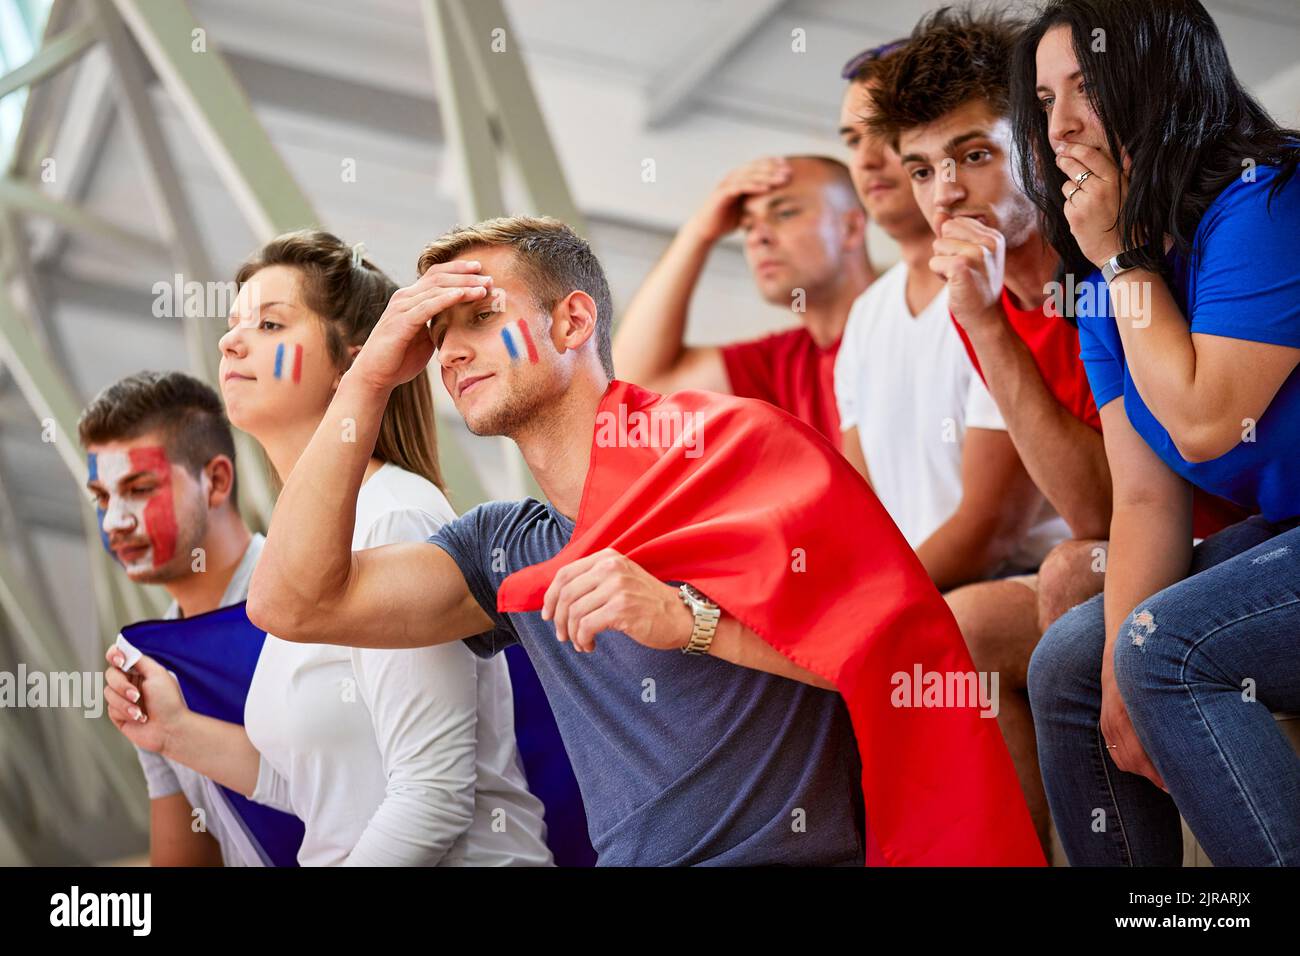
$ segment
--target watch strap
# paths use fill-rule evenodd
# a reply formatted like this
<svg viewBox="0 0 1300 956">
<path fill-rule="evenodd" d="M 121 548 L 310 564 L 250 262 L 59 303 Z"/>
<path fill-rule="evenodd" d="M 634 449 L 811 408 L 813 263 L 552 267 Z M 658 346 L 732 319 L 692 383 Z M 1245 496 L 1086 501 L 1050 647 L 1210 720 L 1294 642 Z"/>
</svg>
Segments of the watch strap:
<svg viewBox="0 0 1300 956">
<path fill-rule="evenodd" d="M 721 616 L 719 607 L 691 585 L 684 583 L 679 587 L 679 597 L 693 614 L 694 625 L 690 640 L 682 650 L 683 654 L 696 655 L 708 654 Z"/>
<path fill-rule="evenodd" d="M 1107 260 L 1102 266 L 1101 270 L 1104 281 L 1108 284 L 1118 275 L 1135 268 L 1135 264 L 1129 252 L 1121 252 Z"/>
</svg>

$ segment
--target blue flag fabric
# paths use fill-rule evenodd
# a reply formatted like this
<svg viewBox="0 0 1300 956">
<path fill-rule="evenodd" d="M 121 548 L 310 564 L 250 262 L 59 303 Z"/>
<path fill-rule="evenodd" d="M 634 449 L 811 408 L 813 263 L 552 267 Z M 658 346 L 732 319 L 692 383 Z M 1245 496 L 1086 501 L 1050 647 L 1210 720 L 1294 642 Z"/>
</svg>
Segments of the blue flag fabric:
<svg viewBox="0 0 1300 956">
<path fill-rule="evenodd" d="M 244 602 L 189 618 L 145 621 L 126 626 L 120 633 L 133 646 L 175 674 L 187 705 L 195 713 L 243 725 L 245 701 L 266 635 L 248 619 Z M 295 816 L 254 802 L 224 786 L 219 788 L 268 866 L 297 867 L 297 854 L 304 835 L 304 824 Z"/>
<path fill-rule="evenodd" d="M 504 652 L 509 668 L 513 692 L 517 744 L 529 788 L 543 803 L 547 828 L 547 842 L 557 866 L 588 867 L 595 865 L 597 856 L 591 844 L 581 794 L 546 695 L 524 649 L 518 645 L 510 645 Z"/>
</svg>

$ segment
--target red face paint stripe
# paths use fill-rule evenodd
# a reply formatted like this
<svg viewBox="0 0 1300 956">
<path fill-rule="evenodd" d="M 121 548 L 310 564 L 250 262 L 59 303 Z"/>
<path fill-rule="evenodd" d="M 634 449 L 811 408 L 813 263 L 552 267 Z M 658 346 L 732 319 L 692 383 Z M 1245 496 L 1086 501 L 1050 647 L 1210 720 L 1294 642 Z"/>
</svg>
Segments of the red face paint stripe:
<svg viewBox="0 0 1300 956">
<path fill-rule="evenodd" d="M 295 347 L 294 362 L 292 380 L 295 384 L 300 382 L 301 377 L 302 365 L 303 348 L 301 344 L 297 344 Z"/>
<path fill-rule="evenodd" d="M 530 363 L 535 364 L 539 361 L 539 357 L 526 321 L 520 319 L 518 326 L 521 332 L 523 338 Z"/>
<path fill-rule="evenodd" d="M 159 448 L 130 449 L 129 457 L 131 469 L 152 472 L 159 480 L 159 489 L 146 504 L 143 514 L 153 549 L 153 564 L 155 568 L 169 562 L 175 555 L 178 536 L 172 487 L 170 463 L 163 449 Z"/>
</svg>

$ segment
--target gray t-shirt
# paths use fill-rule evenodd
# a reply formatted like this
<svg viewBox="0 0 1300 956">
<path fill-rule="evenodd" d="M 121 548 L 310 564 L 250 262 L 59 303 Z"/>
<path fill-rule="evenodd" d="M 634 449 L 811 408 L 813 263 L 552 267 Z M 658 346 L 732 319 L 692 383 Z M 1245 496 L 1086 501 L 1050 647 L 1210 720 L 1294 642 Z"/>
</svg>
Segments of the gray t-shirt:
<svg viewBox="0 0 1300 956">
<path fill-rule="evenodd" d="M 136 748 L 138 758 L 145 775 L 150 800 L 182 792 L 193 810 L 202 810 L 203 825 L 220 846 L 224 864 L 228 866 L 263 866 L 271 864 L 261 854 L 215 782 L 191 769 L 160 754 Z M 220 607 L 237 604 L 247 599 L 250 580 L 265 540 L 262 534 L 254 534 L 221 599 Z M 164 619 L 177 619 L 181 617 L 179 606 L 174 601 L 165 614 Z"/>
<path fill-rule="evenodd" d="M 443 527 L 430 540 L 455 558 L 476 600 L 495 622 L 495 630 L 466 640 L 474 652 L 487 657 L 516 642 L 524 647 L 547 694 L 585 802 L 591 839 L 601 865 L 862 865 L 864 854 L 861 832 L 860 762 L 846 707 L 837 693 L 720 660 L 646 648 L 620 632 L 602 632 L 595 653 L 580 654 L 555 638 L 554 623 L 543 621 L 539 612 L 501 614 L 496 611 L 496 589 L 509 573 L 553 557 L 568 542 L 575 524 L 548 504 L 530 500 L 485 503 Z"/>
</svg>

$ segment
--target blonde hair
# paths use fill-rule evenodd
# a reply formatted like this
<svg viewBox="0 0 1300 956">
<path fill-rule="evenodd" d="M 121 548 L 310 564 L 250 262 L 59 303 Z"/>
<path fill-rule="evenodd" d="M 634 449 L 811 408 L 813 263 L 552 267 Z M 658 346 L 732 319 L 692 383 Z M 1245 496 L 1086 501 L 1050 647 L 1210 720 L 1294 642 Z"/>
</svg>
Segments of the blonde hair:
<svg viewBox="0 0 1300 956">
<path fill-rule="evenodd" d="M 301 230 L 279 235 L 242 264 L 235 279 L 241 285 L 263 268 L 279 265 L 295 268 L 301 274 L 304 303 L 322 319 L 329 356 L 339 368 L 347 367 L 347 348 L 364 344 L 398 286 L 392 279 L 336 236 L 322 230 Z M 373 456 L 419 475 L 445 492 L 437 451 L 436 421 L 430 379 L 426 371 L 393 390 L 383 416 Z"/>
<path fill-rule="evenodd" d="M 518 216 L 489 219 L 471 226 L 456 227 L 427 245 L 419 255 L 417 272 L 422 276 L 430 266 L 461 258 L 473 248 L 510 246 L 513 250 L 515 263 L 529 287 L 538 308 L 548 312 L 563 298 L 578 289 L 593 298 L 597 308 L 595 338 L 597 353 L 607 377 L 614 379 L 611 338 L 612 320 L 612 301 L 605 273 L 589 244 L 562 221 L 551 217 Z"/>
</svg>

